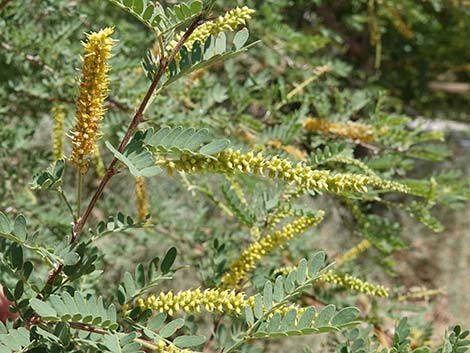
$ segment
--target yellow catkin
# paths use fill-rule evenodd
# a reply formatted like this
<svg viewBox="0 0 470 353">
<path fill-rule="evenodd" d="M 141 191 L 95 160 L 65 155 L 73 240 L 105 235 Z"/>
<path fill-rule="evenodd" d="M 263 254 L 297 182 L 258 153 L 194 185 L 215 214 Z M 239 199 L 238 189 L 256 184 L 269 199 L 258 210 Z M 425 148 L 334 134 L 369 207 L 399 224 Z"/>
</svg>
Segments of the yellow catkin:
<svg viewBox="0 0 470 353">
<path fill-rule="evenodd" d="M 111 52 L 113 41 L 110 37 L 114 30 L 113 28 L 106 28 L 97 32 L 93 32 L 87 35 L 87 40 L 83 44 L 85 52 L 83 60 L 82 75 L 80 81 L 80 90 L 79 95 L 76 101 L 76 122 L 71 134 L 73 146 L 70 161 L 78 167 L 80 173 L 85 174 L 88 168 L 88 159 L 93 153 L 96 147 L 96 142 L 100 135 L 99 128 L 99 124 L 103 117 L 105 110 L 103 103 L 107 95 L 109 81 L 108 76 L 109 67 L 108 62 L 111 56 Z"/>
<path fill-rule="evenodd" d="M 100 145 L 96 144 L 95 149 L 91 158 L 93 163 L 95 166 L 97 175 L 101 178 L 105 176 L 106 170 L 101 155 L 99 146 Z"/>
<path fill-rule="evenodd" d="M 354 259 L 359 255 L 372 246 L 369 240 L 365 239 L 358 244 L 350 249 L 342 255 L 338 256 L 336 259 L 336 264 L 339 266 L 345 263 Z"/>
<path fill-rule="evenodd" d="M 198 40 L 202 45 L 208 37 L 212 35 L 216 36 L 220 33 L 227 30 L 232 31 L 241 25 L 245 25 L 247 20 L 249 20 L 254 12 L 254 10 L 245 6 L 243 7 L 238 7 L 229 11 L 223 16 L 221 16 L 214 20 L 204 23 L 195 30 L 184 44 L 188 49 L 192 49 L 193 44 Z M 184 34 L 184 32 L 181 32 L 176 35 L 174 40 L 169 43 L 166 49 L 170 51 L 175 47 Z"/>
<path fill-rule="evenodd" d="M 319 118 L 305 118 L 303 125 L 305 130 L 309 132 L 317 132 L 319 133 L 349 138 L 353 140 L 368 143 L 373 141 L 375 137 L 374 130 L 371 126 L 362 123 L 352 122 L 343 123 L 337 122 L 329 122 L 328 120 Z"/>
<path fill-rule="evenodd" d="M 319 281 L 327 283 L 332 283 L 340 286 L 346 288 L 359 292 L 372 296 L 383 297 L 389 297 L 389 289 L 383 286 L 379 285 L 372 284 L 352 276 L 335 273 L 332 271 L 328 271 L 320 276 Z"/>
<path fill-rule="evenodd" d="M 142 176 L 137 176 L 139 177 L 135 177 L 135 194 L 137 210 L 139 220 L 144 221 L 149 212 L 149 209 L 147 195 L 145 187 L 145 178 Z"/>
<path fill-rule="evenodd" d="M 163 157 L 158 159 L 156 164 L 167 167 L 168 173 L 172 175 L 173 170 L 189 173 L 200 172 L 205 170 L 214 171 L 230 174 L 237 173 L 250 173 L 262 176 L 267 176 L 273 179 L 279 179 L 289 184 L 295 184 L 300 191 L 313 190 L 337 193 L 341 193 L 350 191 L 357 192 L 368 192 L 368 186 L 372 186 L 380 189 L 407 193 L 409 188 L 399 183 L 382 179 L 376 176 L 347 173 L 338 173 L 334 174 L 328 170 L 315 170 L 302 162 L 293 163 L 289 160 L 276 157 L 265 158 L 261 153 L 248 152 L 244 154 L 239 150 L 229 149 L 220 153 L 212 159 L 199 156 L 181 155 L 180 159 L 173 160 Z"/>
<path fill-rule="evenodd" d="M 272 234 L 269 234 L 252 244 L 245 250 L 243 251 L 238 259 L 230 265 L 230 271 L 222 277 L 222 282 L 226 287 L 237 288 L 249 272 L 251 272 L 256 266 L 263 256 L 265 256 L 277 248 L 278 248 L 296 236 L 302 234 L 308 227 L 316 225 L 322 220 L 323 212 L 319 212 L 319 216 L 303 216 L 296 219 L 290 224 L 288 224 L 281 229 L 276 231 Z"/>
<path fill-rule="evenodd" d="M 327 283 L 332 283 L 340 286 L 354 291 L 363 293 L 371 296 L 382 297 L 389 297 L 389 289 L 383 286 L 370 283 L 349 275 L 340 274 L 330 270 L 327 272 L 320 275 L 316 281 Z M 286 276 L 291 272 L 297 268 L 294 266 L 290 266 L 277 269 L 274 273 L 280 274 Z M 306 278 L 309 280 L 309 277 Z"/>
<path fill-rule="evenodd" d="M 53 156 L 54 160 L 58 160 L 64 158 L 64 125 L 65 115 L 64 110 L 62 106 L 54 106 L 51 111 L 53 115 L 54 120 L 53 133 Z"/>
<path fill-rule="evenodd" d="M 170 316 L 180 313 L 193 314 L 201 313 L 203 311 L 219 314 L 224 314 L 237 317 L 243 314 L 246 306 L 254 307 L 255 300 L 254 296 L 247 297 L 244 292 L 237 292 L 233 290 L 215 288 L 202 290 L 198 288 L 181 291 L 174 293 L 172 291 L 166 292 L 162 292 L 157 295 L 151 295 L 145 299 L 139 298 L 136 303 L 140 308 L 153 310 L 166 313 Z M 306 310 L 294 304 L 290 304 L 275 309 L 272 314 L 277 313 L 284 315 L 290 310 L 295 309 L 299 318 Z"/>
</svg>

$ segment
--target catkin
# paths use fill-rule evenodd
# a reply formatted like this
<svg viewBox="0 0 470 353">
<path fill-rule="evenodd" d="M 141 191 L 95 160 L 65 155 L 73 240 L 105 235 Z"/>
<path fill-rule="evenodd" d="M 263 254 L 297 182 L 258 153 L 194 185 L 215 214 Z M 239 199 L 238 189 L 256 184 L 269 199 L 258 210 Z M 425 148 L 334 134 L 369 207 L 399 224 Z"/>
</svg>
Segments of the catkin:
<svg viewBox="0 0 470 353">
<path fill-rule="evenodd" d="M 76 165 L 81 174 L 85 174 L 88 168 L 89 163 L 88 159 L 95 151 L 97 140 L 100 136 L 99 124 L 103 117 L 105 110 L 103 104 L 106 97 L 109 83 L 108 75 L 109 67 L 108 62 L 111 56 L 111 52 L 113 41 L 110 37 L 114 30 L 113 28 L 106 28 L 97 32 L 93 32 L 87 35 L 87 40 L 83 44 L 85 52 L 83 60 L 82 75 L 80 81 L 80 90 L 79 95 L 76 101 L 76 122 L 71 134 L 73 147 L 70 157 L 70 161 Z"/>
</svg>

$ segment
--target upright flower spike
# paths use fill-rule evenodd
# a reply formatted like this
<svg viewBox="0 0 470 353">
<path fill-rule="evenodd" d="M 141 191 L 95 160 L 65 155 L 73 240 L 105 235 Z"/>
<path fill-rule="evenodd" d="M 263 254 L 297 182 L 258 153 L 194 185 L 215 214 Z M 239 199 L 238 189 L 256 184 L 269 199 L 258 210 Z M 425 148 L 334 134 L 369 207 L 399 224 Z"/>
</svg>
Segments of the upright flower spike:
<svg viewBox="0 0 470 353">
<path fill-rule="evenodd" d="M 148 204 L 147 195 L 145 188 L 145 178 L 142 176 L 137 176 L 139 177 L 135 177 L 135 194 L 136 202 L 138 217 L 140 221 L 144 221 L 146 217 L 149 212 L 149 208 Z"/>
<path fill-rule="evenodd" d="M 230 271 L 223 276 L 222 282 L 226 287 L 237 288 L 249 272 L 253 270 L 262 258 L 274 250 L 305 231 L 309 227 L 316 225 L 323 219 L 323 212 L 321 211 L 316 215 L 303 216 L 296 219 L 290 224 L 285 225 L 281 230 L 277 230 L 272 234 L 267 235 L 251 245 L 245 250 L 242 253 L 238 259 L 230 265 Z"/>
<path fill-rule="evenodd" d="M 246 6 L 235 8 L 229 11 L 223 16 L 221 16 L 214 20 L 205 23 L 200 26 L 193 32 L 184 45 L 187 49 L 192 49 L 193 44 L 197 41 L 204 43 L 207 38 L 212 35 L 216 36 L 217 35 L 225 30 L 232 31 L 241 25 L 245 25 L 247 20 L 249 20 L 255 11 Z M 181 32 L 176 35 L 174 40 L 170 42 L 166 48 L 168 52 L 173 49 L 185 33 Z"/>
<path fill-rule="evenodd" d="M 54 106 L 51 110 L 54 119 L 53 134 L 53 156 L 54 160 L 62 159 L 64 156 L 64 126 L 65 114 L 62 106 Z"/>
<path fill-rule="evenodd" d="M 96 142 L 100 135 L 99 128 L 99 123 L 102 119 L 105 112 L 103 105 L 105 98 L 106 100 L 109 81 L 108 76 L 109 67 L 108 62 L 111 56 L 111 52 L 113 41 L 110 35 L 114 32 L 114 28 L 105 28 L 97 32 L 93 32 L 87 35 L 87 41 L 83 44 L 85 51 L 83 62 L 82 75 L 80 81 L 80 90 L 79 95 L 76 101 L 76 122 L 71 134 L 73 146 L 70 161 L 78 167 L 80 174 L 85 174 L 88 168 L 88 158 L 94 153 L 96 146 Z"/>
</svg>

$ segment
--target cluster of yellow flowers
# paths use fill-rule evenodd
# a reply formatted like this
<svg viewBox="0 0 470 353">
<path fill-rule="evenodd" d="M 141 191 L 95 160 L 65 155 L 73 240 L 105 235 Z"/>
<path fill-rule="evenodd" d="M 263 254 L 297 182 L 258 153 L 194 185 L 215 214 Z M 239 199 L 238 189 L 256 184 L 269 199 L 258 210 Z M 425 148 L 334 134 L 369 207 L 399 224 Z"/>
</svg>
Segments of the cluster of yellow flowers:
<svg viewBox="0 0 470 353">
<path fill-rule="evenodd" d="M 375 137 L 374 129 L 370 126 L 365 124 L 354 122 L 341 123 L 337 122 L 329 122 L 328 120 L 319 118 L 308 118 L 304 120 L 304 127 L 307 131 L 312 132 L 317 132 L 339 136 L 344 137 L 363 142 L 367 143 L 373 141 Z"/>
<path fill-rule="evenodd" d="M 372 296 L 383 297 L 389 297 L 389 289 L 381 285 L 372 284 L 349 275 L 344 275 L 336 273 L 330 270 L 328 272 L 321 274 L 317 280 L 324 283 L 331 283 L 336 284 L 349 289 L 359 292 Z M 276 270 L 275 273 L 280 274 L 286 276 L 291 272 L 297 268 L 294 266 L 289 266 L 287 267 L 283 267 Z M 307 276 L 307 281 L 309 278 Z"/>
<path fill-rule="evenodd" d="M 167 313 L 170 317 L 179 312 L 190 314 L 199 313 L 203 310 L 212 313 L 225 314 L 237 317 L 243 314 L 246 306 L 254 307 L 256 297 L 252 296 L 247 297 L 243 292 L 236 292 L 233 290 L 213 288 L 202 291 L 198 288 L 178 292 L 174 294 L 171 292 L 161 292 L 158 296 L 150 295 L 147 299 L 139 298 L 136 304 L 143 309 L 149 309 Z M 294 304 L 290 304 L 275 309 L 272 314 L 278 313 L 283 316 L 292 309 L 296 309 L 298 318 L 307 310 Z"/>
<path fill-rule="evenodd" d="M 389 297 L 389 291 L 386 287 L 379 285 L 372 284 L 349 275 L 345 275 L 334 273 L 333 271 L 329 271 L 323 274 L 322 274 L 319 280 L 326 283 L 333 283 L 349 289 L 369 295 L 373 296 L 382 297 Z"/>
<path fill-rule="evenodd" d="M 241 314 L 243 309 L 248 303 L 244 293 L 237 293 L 233 290 L 209 289 L 202 291 L 199 289 L 189 289 L 191 290 L 180 291 L 174 294 L 171 291 L 166 293 L 162 292 L 157 296 L 151 295 L 145 301 L 141 298 L 137 300 L 137 305 L 142 308 L 149 308 L 160 312 L 164 312 L 171 316 L 180 311 L 186 313 L 200 313 L 203 309 L 212 313 L 225 313 L 230 315 L 237 316 Z"/>
<path fill-rule="evenodd" d="M 51 110 L 54 118 L 53 135 L 53 156 L 54 160 L 62 159 L 64 156 L 64 126 L 65 114 L 62 106 L 55 106 Z"/>
<path fill-rule="evenodd" d="M 157 165 L 166 166 L 169 174 L 171 175 L 174 169 L 189 173 L 202 171 L 206 169 L 210 171 L 227 173 L 227 174 L 239 172 L 244 173 L 251 173 L 263 176 L 267 173 L 267 176 L 274 179 L 280 179 L 288 183 L 295 183 L 301 190 L 312 190 L 327 191 L 337 193 L 350 191 L 361 192 L 367 192 L 367 186 L 370 185 L 381 189 L 406 193 L 409 188 L 399 183 L 382 179 L 378 177 L 348 173 L 343 173 L 333 174 L 328 170 L 314 170 L 309 166 L 302 162 L 297 162 L 294 166 L 291 161 L 277 157 L 265 158 L 262 153 L 254 154 L 253 152 L 243 153 L 239 150 L 228 149 L 218 154 L 214 159 L 184 154 L 178 159 L 172 160 L 162 157 L 157 160 Z"/>
<path fill-rule="evenodd" d="M 358 256 L 360 254 L 369 248 L 371 245 L 370 241 L 366 239 L 364 239 L 359 243 L 355 246 L 350 249 L 342 255 L 336 258 L 336 264 L 339 265 L 352 260 Z"/>
<path fill-rule="evenodd" d="M 137 207 L 137 211 L 139 220 L 143 221 L 146 217 L 149 212 L 149 208 L 148 204 L 147 195 L 145 188 L 145 178 L 142 176 L 137 176 L 139 177 L 135 177 L 135 195 Z"/>
<path fill-rule="evenodd" d="M 110 59 L 113 41 L 110 37 L 114 30 L 113 28 L 105 28 L 98 32 L 94 32 L 87 35 L 87 41 L 83 44 L 85 51 L 85 55 L 83 61 L 82 76 L 80 82 L 80 92 L 76 102 L 76 124 L 71 134 L 73 146 L 70 161 L 78 167 L 80 173 L 86 173 L 88 166 L 88 157 L 94 153 L 96 142 L 99 136 L 99 123 L 103 116 L 105 111 L 103 104 L 106 97 L 109 83 L 107 74 L 110 68 L 107 61 Z"/>
<path fill-rule="evenodd" d="M 249 20 L 255 11 L 245 6 L 235 8 L 229 11 L 223 16 L 221 16 L 214 20 L 204 23 L 195 30 L 184 44 L 188 49 L 192 49 L 193 44 L 198 40 L 202 45 L 208 37 L 212 35 L 216 36 L 217 35 L 225 30 L 232 31 L 240 25 L 245 25 L 247 20 Z M 183 36 L 185 32 L 180 32 L 175 37 L 175 39 L 170 42 L 167 47 L 167 51 L 171 51 Z"/>
<path fill-rule="evenodd" d="M 322 220 L 323 212 L 319 212 L 319 216 L 305 216 L 295 219 L 292 223 L 285 226 L 280 230 L 275 231 L 272 235 L 270 234 L 250 245 L 247 249 L 243 251 L 239 258 L 230 266 L 230 272 L 224 275 L 221 282 L 226 286 L 236 288 L 250 271 L 254 269 L 262 257 L 279 247 L 296 236 L 302 233 L 309 227 L 317 224 Z"/>
</svg>

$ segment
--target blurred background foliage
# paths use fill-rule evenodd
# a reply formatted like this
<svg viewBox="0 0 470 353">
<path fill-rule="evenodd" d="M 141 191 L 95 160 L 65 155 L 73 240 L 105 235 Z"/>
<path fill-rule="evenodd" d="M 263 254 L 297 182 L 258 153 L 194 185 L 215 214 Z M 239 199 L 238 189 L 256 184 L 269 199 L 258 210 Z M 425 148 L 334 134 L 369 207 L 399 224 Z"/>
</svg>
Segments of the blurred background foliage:
<svg viewBox="0 0 470 353">
<path fill-rule="evenodd" d="M 448 295 L 425 295 L 412 307 L 404 302 L 379 303 L 359 296 L 336 296 L 320 287 L 312 295 L 315 300 L 358 305 L 380 333 L 394 326 L 392 319 L 414 311 L 417 318 L 415 340 L 426 340 L 430 319 L 441 329 L 450 323 L 468 323 L 470 292 L 468 270 L 470 259 L 469 209 L 464 204 L 468 192 L 470 137 L 470 4 L 464 0 L 353 0 L 349 1 L 295 0 L 217 1 L 218 11 L 239 5 L 257 9 L 249 25 L 252 40 L 261 40 L 246 53 L 208 70 L 197 71 L 160 94 L 145 113 L 145 127 L 178 126 L 209 127 L 215 135 L 229 137 L 235 146 L 245 146 L 299 160 L 308 159 L 321 168 L 332 167 L 339 171 L 358 171 L 357 165 L 327 159 L 336 156 L 360 159 L 382 177 L 408 179 L 417 189 L 429 190 L 434 179 L 440 188 L 435 199 L 429 198 L 433 214 L 405 210 L 427 226 L 377 202 L 353 202 L 352 206 L 342 198 L 304 197 L 303 203 L 329 210 L 322 226 L 270 258 L 263 271 L 254 272 L 253 283 L 264 283 L 267 269 L 294 264 L 313 249 L 324 249 L 333 259 L 364 239 L 378 239 L 373 246 L 354 261 L 344 264 L 344 271 L 377 280 L 396 289 L 397 293 L 435 288 L 439 294 L 447 287 Z M 141 64 L 147 49 L 155 48 L 153 34 L 137 21 L 108 1 L 94 0 L 0 1 L 0 209 L 10 213 L 25 212 L 34 228 L 41 228 L 40 238 L 59 241 L 69 230 L 65 207 L 47 193 L 30 191 L 29 185 L 34 174 L 52 163 L 52 108 L 59 106 L 66 113 L 65 130 L 72 127 L 83 33 L 114 25 L 118 42 L 113 52 L 109 99 L 102 134 L 116 146 L 148 85 Z M 228 263 L 252 237 L 250 227 L 212 201 L 225 199 L 217 176 L 185 177 L 160 175 L 145 182 L 152 226 L 118 234 L 97 244 L 102 252 L 101 294 L 112 288 L 124 272 L 177 244 L 180 264 L 193 264 L 170 287 L 211 286 L 218 282 Z M 92 226 L 109 216 L 109 209 L 137 216 L 133 178 L 123 173 L 115 178 L 94 212 Z M 305 132 L 303 122 L 308 117 L 322 118 L 334 123 L 366 122 L 377 132 L 377 139 L 371 142 Z M 252 177 L 243 177 L 238 181 L 243 185 L 253 212 L 264 207 L 263 201 L 274 202 L 281 190 L 267 183 L 265 195 L 259 192 Z M 86 179 L 86 196 L 90 195 L 100 179 L 93 167 Z M 369 217 L 365 228 L 351 210 L 356 206 Z M 74 184 L 73 173 L 66 172 L 65 190 Z M 102 157 L 106 164 L 112 157 L 100 141 Z M 331 337 L 322 344 L 334 346 L 337 342 Z M 439 216 L 445 230 L 438 234 L 442 227 L 432 215 Z M 66 138 L 66 155 L 70 150 L 70 139 Z M 426 132 L 415 133 L 416 125 Z M 387 201 L 402 203 L 398 197 Z M 412 181 L 426 176 L 427 181 Z M 90 278 L 90 292 L 95 285 Z"/>
</svg>

